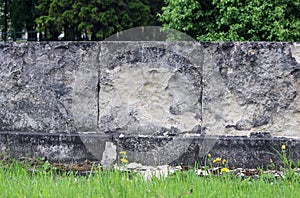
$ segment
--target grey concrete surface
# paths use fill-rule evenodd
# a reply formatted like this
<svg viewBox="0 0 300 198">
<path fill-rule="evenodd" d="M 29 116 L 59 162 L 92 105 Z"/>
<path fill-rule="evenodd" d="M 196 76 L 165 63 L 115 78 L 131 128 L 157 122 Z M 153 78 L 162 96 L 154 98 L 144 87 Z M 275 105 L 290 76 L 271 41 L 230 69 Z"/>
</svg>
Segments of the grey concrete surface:
<svg viewBox="0 0 300 198">
<path fill-rule="evenodd" d="M 234 156 L 231 161 L 238 165 L 246 164 L 250 160 L 255 160 L 248 166 L 254 166 L 262 163 L 261 157 L 267 162 L 269 157 L 262 157 L 271 146 L 280 148 L 281 143 L 289 143 L 294 150 L 294 157 L 300 157 L 296 146 L 300 137 L 300 43 L 238 42 L 217 43 L 209 42 L 119 42 L 52 42 L 0 43 L 0 125 L 2 154 L 10 152 L 14 156 L 28 155 L 33 156 L 46 156 L 54 160 L 82 160 L 86 158 L 112 163 L 118 159 L 116 155 L 108 155 L 123 149 L 127 151 L 129 159 L 135 162 L 158 164 L 186 163 L 190 164 L 204 158 L 209 151 L 229 157 Z M 267 132 L 271 136 L 258 139 L 250 139 L 250 133 Z M 266 141 L 267 147 L 263 146 L 261 141 Z"/>
</svg>

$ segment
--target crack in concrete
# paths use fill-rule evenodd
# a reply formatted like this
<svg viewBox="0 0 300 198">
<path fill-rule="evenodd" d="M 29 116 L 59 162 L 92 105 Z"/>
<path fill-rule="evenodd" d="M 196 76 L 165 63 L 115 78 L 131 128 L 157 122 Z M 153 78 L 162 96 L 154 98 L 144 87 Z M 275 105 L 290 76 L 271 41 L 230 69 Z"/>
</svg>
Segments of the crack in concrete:
<svg viewBox="0 0 300 198">
<path fill-rule="evenodd" d="M 97 122 L 96 120 L 97 125 L 96 130 L 100 129 L 99 128 L 100 110 L 99 106 L 100 106 L 99 102 L 100 98 L 100 88 L 101 90 L 100 83 L 101 69 L 100 65 L 100 61 L 99 59 L 101 55 L 101 45 L 100 43 L 96 59 L 96 64 L 98 67 L 97 82 L 97 103 L 96 101 L 97 105 Z"/>
</svg>

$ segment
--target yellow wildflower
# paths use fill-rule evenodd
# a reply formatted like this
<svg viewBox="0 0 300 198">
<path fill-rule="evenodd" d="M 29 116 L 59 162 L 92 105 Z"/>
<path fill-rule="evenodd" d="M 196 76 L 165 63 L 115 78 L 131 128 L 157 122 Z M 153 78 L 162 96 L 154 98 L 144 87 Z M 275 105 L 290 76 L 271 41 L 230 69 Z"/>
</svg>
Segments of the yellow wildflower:
<svg viewBox="0 0 300 198">
<path fill-rule="evenodd" d="M 122 155 L 126 155 L 126 151 L 120 151 L 119 154 Z"/>
<path fill-rule="evenodd" d="M 222 162 L 223 165 L 227 162 L 226 159 L 223 159 Z"/>
<path fill-rule="evenodd" d="M 219 157 L 217 158 L 214 160 L 213 159 L 213 163 L 216 163 L 221 161 L 221 158 Z"/>
<path fill-rule="evenodd" d="M 209 158 L 211 158 L 211 154 L 209 152 L 207 156 Z"/>
<path fill-rule="evenodd" d="M 231 171 L 229 169 L 225 167 L 226 168 L 222 168 L 221 171 L 222 172 L 224 172 L 227 173 Z"/>
<path fill-rule="evenodd" d="M 283 144 L 281 147 L 282 150 L 285 150 L 286 149 L 286 145 Z"/>
<path fill-rule="evenodd" d="M 128 160 L 125 158 L 121 158 L 120 161 L 124 164 L 128 163 Z"/>
</svg>

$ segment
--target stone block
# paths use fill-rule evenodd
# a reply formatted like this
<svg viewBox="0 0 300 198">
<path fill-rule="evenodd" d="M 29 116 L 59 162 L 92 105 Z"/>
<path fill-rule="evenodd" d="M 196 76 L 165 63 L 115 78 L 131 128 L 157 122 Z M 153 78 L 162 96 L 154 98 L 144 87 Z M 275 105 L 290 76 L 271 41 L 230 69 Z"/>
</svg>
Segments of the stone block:
<svg viewBox="0 0 300 198">
<path fill-rule="evenodd" d="M 119 134 L 166 135 L 174 136 L 184 133 L 201 133 L 202 109 L 201 104 L 202 86 L 202 69 L 203 53 L 201 45 L 195 42 L 176 42 L 172 43 L 164 42 L 102 42 L 101 46 L 100 61 L 100 83 L 99 106 L 99 132 Z"/>
<path fill-rule="evenodd" d="M 300 136 L 300 80 L 299 45 L 290 43 L 278 43 L 256 42 L 232 43 L 202 43 L 205 47 L 205 56 L 203 68 L 203 119 L 203 125 L 209 134 L 228 135 L 248 135 L 252 132 L 259 132 L 257 131 L 269 132 L 274 136 Z"/>
<path fill-rule="evenodd" d="M 94 42 L 90 43 L 62 42 L 30 42 L 26 43 L 2 43 L 0 46 L 0 60 L 1 64 L 0 69 L 0 131 L 52 132 L 76 132 L 79 130 L 87 131 L 93 129 L 97 126 L 97 100 L 98 92 L 97 88 L 98 82 L 98 66 L 97 59 L 99 52 L 99 44 Z"/>
</svg>

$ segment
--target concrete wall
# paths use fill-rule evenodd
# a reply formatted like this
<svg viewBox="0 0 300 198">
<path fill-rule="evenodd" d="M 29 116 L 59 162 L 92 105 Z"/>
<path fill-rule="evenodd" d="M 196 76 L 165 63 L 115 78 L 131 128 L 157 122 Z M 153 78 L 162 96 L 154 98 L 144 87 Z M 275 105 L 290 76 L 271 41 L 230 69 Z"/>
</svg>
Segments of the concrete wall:
<svg viewBox="0 0 300 198">
<path fill-rule="evenodd" d="M 268 43 L 264 42 L 246 43 L 150 42 L 31 42 L 29 43 L 1 43 L 0 48 L 0 131 L 50 132 L 65 132 L 70 133 L 85 132 L 173 136 L 185 134 L 234 135 L 248 135 L 252 132 L 264 131 L 276 136 L 287 136 L 300 137 L 300 43 Z"/>
</svg>

